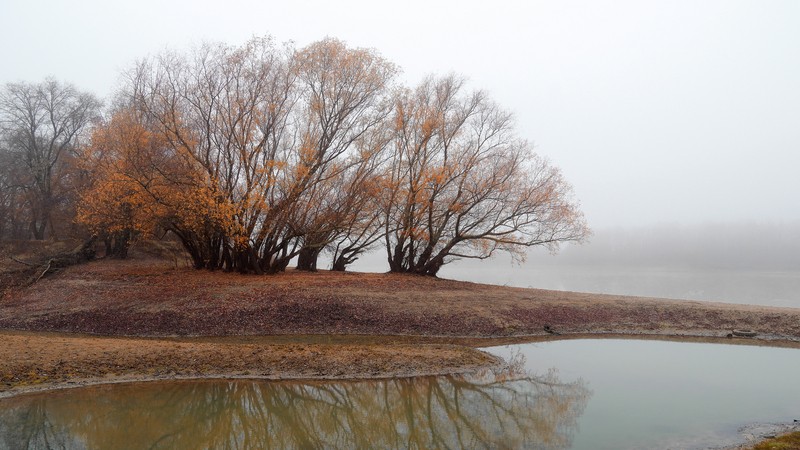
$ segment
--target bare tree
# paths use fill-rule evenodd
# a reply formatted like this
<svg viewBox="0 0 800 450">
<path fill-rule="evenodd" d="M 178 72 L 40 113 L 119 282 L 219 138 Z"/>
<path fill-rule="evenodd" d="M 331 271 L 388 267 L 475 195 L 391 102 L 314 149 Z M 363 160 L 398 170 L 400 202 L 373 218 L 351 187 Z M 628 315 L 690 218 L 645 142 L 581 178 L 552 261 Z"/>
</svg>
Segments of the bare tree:
<svg viewBox="0 0 800 450">
<path fill-rule="evenodd" d="M 557 169 L 531 151 L 529 144 L 515 135 L 512 117 L 481 92 L 468 92 L 458 77 L 429 78 L 413 90 L 391 90 L 395 67 L 371 50 L 349 48 L 339 40 L 327 39 L 297 51 L 289 47 L 279 48 L 268 39 L 254 39 L 243 46 L 205 45 L 188 55 L 169 53 L 138 63 L 118 104 L 148 137 L 146 148 L 154 161 L 170 161 L 161 170 L 149 161 L 149 168 L 125 177 L 134 184 L 122 190 L 107 183 L 97 184 L 115 195 L 106 196 L 119 206 L 133 203 L 124 197 L 144 191 L 157 203 L 162 225 L 179 237 L 199 268 L 236 270 L 257 273 L 281 272 L 295 256 L 301 269 L 315 270 L 319 255 L 325 248 L 333 253 L 333 269 L 342 270 L 362 252 L 383 237 L 391 271 L 432 275 L 453 258 L 490 258 L 498 249 L 523 259 L 525 247 L 544 245 L 555 251 L 561 242 L 582 240 L 590 233 L 569 187 Z M 138 149 L 118 139 L 105 139 L 124 152 Z M 129 209 L 122 208 L 123 221 L 134 221 Z"/>
<path fill-rule="evenodd" d="M 7 84 L 0 94 L 0 124 L 4 146 L 12 157 L 24 170 L 19 180 L 28 195 L 27 214 L 30 235 L 37 240 L 44 239 L 52 225 L 53 212 L 63 199 L 66 177 L 67 159 L 77 146 L 83 134 L 97 116 L 101 104 L 94 95 L 80 91 L 70 84 L 63 84 L 51 78 L 39 84 L 17 83 Z"/>
<path fill-rule="evenodd" d="M 358 200 L 352 197 L 360 188 L 358 184 L 374 167 L 384 147 L 373 138 L 379 135 L 390 110 L 388 86 L 397 69 L 371 50 L 347 48 L 345 44 L 331 38 L 311 45 L 298 53 L 296 59 L 303 97 L 303 106 L 300 116 L 303 160 L 299 166 L 311 176 L 300 184 L 306 196 L 298 203 L 301 207 L 297 225 L 302 229 L 302 245 L 299 251 L 298 269 L 315 270 L 317 257 L 323 248 L 343 233 L 352 215 L 357 214 Z"/>
<path fill-rule="evenodd" d="M 401 93 L 396 102 L 394 122 L 394 152 L 389 179 L 385 186 L 384 205 L 387 255 L 391 271 L 435 275 L 442 266 L 454 258 L 490 258 L 498 249 L 524 258 L 523 248 L 542 244 L 555 250 L 560 242 L 583 240 L 589 232 L 577 203 L 572 200 L 571 189 L 557 169 L 530 151 L 529 145 L 514 134 L 512 116 L 501 109 L 482 92 L 465 93 L 464 82 L 453 75 L 442 78 L 428 78 L 414 90 Z"/>
<path fill-rule="evenodd" d="M 373 51 L 347 48 L 343 43 L 329 38 L 298 51 L 278 48 L 268 39 L 255 39 L 240 48 L 207 44 L 189 56 L 169 54 L 137 64 L 127 88 L 127 98 L 121 102 L 135 108 L 154 131 L 162 135 L 169 152 L 194 167 L 196 185 L 180 187 L 194 197 L 172 205 L 173 216 L 168 225 L 192 254 L 197 267 L 233 269 L 257 273 L 282 271 L 306 242 L 311 243 L 316 235 L 326 234 L 320 226 L 328 227 L 321 204 L 322 189 L 346 171 L 346 157 L 368 130 L 381 124 L 388 111 L 385 91 L 396 69 Z"/>
<path fill-rule="evenodd" d="M 388 143 L 386 123 L 374 127 L 357 141 L 346 159 L 339 164 L 330 177 L 318 184 L 314 191 L 319 198 L 311 201 L 306 208 L 306 212 L 310 219 L 306 225 L 307 231 L 303 236 L 303 246 L 298 256 L 298 270 L 315 270 L 318 256 L 325 249 L 332 254 L 332 269 L 342 271 L 365 251 L 382 238 L 383 226 L 381 211 L 379 205 L 380 189 L 384 174 L 387 153 L 385 150 Z"/>
<path fill-rule="evenodd" d="M 342 216 L 341 224 L 341 233 L 331 239 L 328 248 L 332 255 L 331 269 L 335 271 L 344 271 L 351 264 L 383 238 L 384 228 L 384 216 L 380 206 L 380 192 L 383 181 L 383 174 L 372 174 L 364 178 L 360 178 L 358 173 L 353 179 L 349 179 L 347 185 L 352 191 L 344 190 L 346 197 L 341 200 L 341 204 L 347 205 L 349 213 Z"/>
<path fill-rule="evenodd" d="M 163 152 L 171 161 L 182 161 L 180 174 L 162 171 L 158 185 L 172 185 L 172 189 L 149 190 L 154 200 L 165 206 L 164 225 L 177 235 L 191 255 L 197 268 L 261 271 L 257 251 L 251 238 L 265 224 L 263 215 L 281 195 L 280 187 L 287 170 L 286 159 L 290 115 L 297 96 L 293 85 L 295 78 L 290 66 L 290 52 L 278 48 L 268 39 L 255 39 L 238 48 L 219 44 L 206 44 L 188 55 L 169 53 L 139 63 L 131 74 L 122 103 L 137 111 L 137 118 L 165 144 Z"/>
</svg>

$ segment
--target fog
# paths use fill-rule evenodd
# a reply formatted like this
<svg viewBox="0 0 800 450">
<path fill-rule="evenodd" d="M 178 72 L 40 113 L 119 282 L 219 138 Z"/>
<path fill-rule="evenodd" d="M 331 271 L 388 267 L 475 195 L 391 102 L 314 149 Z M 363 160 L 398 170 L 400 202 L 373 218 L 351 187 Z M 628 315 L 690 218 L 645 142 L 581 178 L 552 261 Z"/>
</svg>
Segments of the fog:
<svg viewBox="0 0 800 450">
<path fill-rule="evenodd" d="M 393 4 L 361 0 L 272 2 L 195 0 L 118 2 L 88 0 L 77 3 L 54 0 L 4 0 L 0 5 L 0 83 L 55 77 L 107 97 L 113 94 L 121 73 L 137 59 L 169 49 L 186 50 L 206 39 L 238 45 L 253 36 L 272 34 L 278 42 L 294 41 L 301 46 L 331 35 L 356 46 L 375 48 L 404 70 L 398 82 L 412 85 L 428 74 L 456 72 L 469 78 L 471 87 L 484 90 L 516 115 L 519 134 L 564 171 L 593 229 L 648 226 L 661 223 L 691 224 L 800 221 L 800 151 L 800 26 L 800 2 L 789 0 L 647 0 L 494 1 L 416 0 Z"/>
<path fill-rule="evenodd" d="M 800 307 L 800 222 L 774 223 L 710 224 L 690 226 L 668 225 L 626 228 L 617 227 L 597 230 L 589 243 L 564 246 L 556 255 L 541 248 L 531 248 L 525 262 L 515 262 L 506 254 L 499 254 L 488 260 L 459 260 L 446 265 L 438 276 L 466 281 L 520 287 L 599 293 L 793 307 Z M 384 252 L 378 249 L 355 263 L 352 270 L 383 273 L 388 269 Z"/>
<path fill-rule="evenodd" d="M 563 245 L 558 251 L 551 252 L 543 247 L 535 247 L 528 250 L 524 261 L 515 261 L 507 254 L 498 252 L 494 257 L 485 261 L 464 259 L 454 260 L 442 270 L 446 274 L 473 267 L 491 266 L 500 270 L 524 269 L 529 266 L 621 265 L 708 270 L 738 270 L 791 271 L 800 270 L 800 222 L 789 222 L 780 224 L 754 223 L 724 224 L 709 224 L 689 226 L 671 225 L 626 228 L 618 227 L 595 230 L 588 243 Z M 371 272 L 379 272 L 388 270 L 384 252 L 378 248 L 352 266 L 359 270 Z"/>
<path fill-rule="evenodd" d="M 616 227 L 597 230 L 587 245 L 566 245 L 556 256 L 543 251 L 532 251 L 528 260 L 532 263 L 560 265 L 615 264 L 706 269 L 799 270 L 800 266 L 800 223 L 793 222 L 782 224 L 745 223 L 733 224 L 710 224 L 690 226 L 669 225 L 629 228 Z"/>
<path fill-rule="evenodd" d="M 789 0 L 691 0 L 443 1 L 410 0 L 399 5 L 361 0 L 273 2 L 195 0 L 119 2 L 91 0 L 80 2 L 4 0 L 0 5 L 0 82 L 39 81 L 50 75 L 110 99 L 121 75 L 137 59 L 171 48 L 181 52 L 208 40 L 239 45 L 253 36 L 272 35 L 279 42 L 292 41 L 301 46 L 331 35 L 356 46 L 375 48 L 404 70 L 397 82 L 412 86 L 429 73 L 465 75 L 473 88 L 482 89 L 515 114 L 519 134 L 563 171 L 595 232 L 590 244 L 564 247 L 558 257 L 534 250 L 525 265 L 514 265 L 503 255 L 484 263 L 456 262 L 442 270 L 441 276 L 513 285 L 623 293 L 734 300 L 744 291 L 742 273 L 797 272 L 800 249 L 800 85 L 800 2 Z M 637 273 L 648 268 L 668 268 L 685 275 L 665 284 L 690 285 L 689 274 L 727 269 L 729 291 L 711 292 L 704 288 L 668 292 L 630 285 L 648 277 Z M 764 278 L 749 284 L 754 290 L 785 284 L 782 293 L 766 295 L 776 301 L 792 290 L 800 292 L 796 279 L 784 277 L 776 281 Z M 381 253 L 359 260 L 356 270 L 386 271 Z M 583 278 L 554 270 L 567 267 L 589 270 Z M 582 284 L 577 280 L 595 277 L 603 282 Z M 746 295 L 742 301 L 759 301 L 756 293 Z M 613 279 L 628 274 L 628 281 Z"/>
</svg>

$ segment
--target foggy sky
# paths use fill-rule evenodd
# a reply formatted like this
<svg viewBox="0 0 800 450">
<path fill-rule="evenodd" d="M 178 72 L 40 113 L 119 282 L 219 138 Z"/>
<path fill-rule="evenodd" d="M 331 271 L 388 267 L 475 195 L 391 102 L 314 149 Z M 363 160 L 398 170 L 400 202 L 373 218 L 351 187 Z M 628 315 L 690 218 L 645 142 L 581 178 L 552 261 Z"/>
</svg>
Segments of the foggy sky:
<svg viewBox="0 0 800 450">
<path fill-rule="evenodd" d="M 182 50 L 208 39 L 238 45 L 253 36 L 270 34 L 280 41 L 292 40 L 301 46 L 330 35 L 355 46 L 372 47 L 403 68 L 402 80 L 412 85 L 426 74 L 456 72 L 468 77 L 473 87 L 487 90 L 501 104 L 516 114 L 519 134 L 535 143 L 537 152 L 551 158 L 573 185 L 591 227 L 602 227 L 755 221 L 782 222 L 800 220 L 800 25 L 800 1 L 744 1 L 454 1 L 414 0 L 405 2 L 343 1 L 132 1 L 121 3 L 108 1 L 0 0 L 0 83 L 19 81 L 37 82 L 51 75 L 107 98 L 113 91 L 120 73 L 138 59 L 170 48 Z"/>
</svg>

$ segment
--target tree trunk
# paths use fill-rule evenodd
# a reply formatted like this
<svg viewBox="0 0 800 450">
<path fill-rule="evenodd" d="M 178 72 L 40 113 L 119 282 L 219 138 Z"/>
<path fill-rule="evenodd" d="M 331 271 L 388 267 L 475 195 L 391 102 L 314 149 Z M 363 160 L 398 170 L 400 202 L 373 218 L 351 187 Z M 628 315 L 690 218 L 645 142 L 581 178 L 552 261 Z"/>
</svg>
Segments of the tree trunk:
<svg viewBox="0 0 800 450">
<path fill-rule="evenodd" d="M 346 271 L 346 266 L 353 262 L 350 259 L 340 255 L 334 261 L 331 268 L 332 271 L 338 271 L 342 272 Z"/>
<path fill-rule="evenodd" d="M 300 250 L 298 256 L 297 269 L 307 271 L 317 271 L 317 263 L 318 257 L 321 251 L 321 248 L 309 247 L 305 247 Z"/>
<path fill-rule="evenodd" d="M 33 236 L 35 240 L 45 240 L 47 227 L 50 221 L 50 208 L 51 202 L 49 194 L 42 194 L 42 197 L 39 201 L 39 205 L 32 210 L 31 229 Z"/>
<path fill-rule="evenodd" d="M 31 220 L 30 227 L 30 231 L 32 236 L 34 240 L 44 240 L 45 236 L 46 224 L 43 222 L 37 224 L 37 220 L 35 218 Z"/>
<path fill-rule="evenodd" d="M 126 259 L 128 255 L 128 252 L 132 235 L 131 231 L 126 229 L 115 233 L 114 238 L 114 244 L 112 250 L 111 257 L 119 259 Z"/>
<path fill-rule="evenodd" d="M 274 274 L 285 271 L 289 264 L 291 260 L 291 258 L 285 256 L 281 256 L 276 258 L 275 260 L 266 271 L 265 273 Z"/>
<path fill-rule="evenodd" d="M 104 256 L 106 257 L 110 257 L 113 253 L 113 239 L 111 236 L 107 235 L 103 239 L 105 247 L 105 251 Z"/>
<path fill-rule="evenodd" d="M 403 245 L 402 241 L 398 241 L 398 242 L 394 247 L 394 251 L 388 253 L 388 261 L 390 268 L 390 272 L 396 272 L 400 273 L 408 271 L 403 265 L 404 253 Z"/>
<path fill-rule="evenodd" d="M 95 238 L 91 238 L 75 249 L 71 252 L 59 254 L 50 259 L 50 265 L 54 268 L 62 268 L 90 261 L 95 258 L 95 252 L 94 248 Z"/>
</svg>

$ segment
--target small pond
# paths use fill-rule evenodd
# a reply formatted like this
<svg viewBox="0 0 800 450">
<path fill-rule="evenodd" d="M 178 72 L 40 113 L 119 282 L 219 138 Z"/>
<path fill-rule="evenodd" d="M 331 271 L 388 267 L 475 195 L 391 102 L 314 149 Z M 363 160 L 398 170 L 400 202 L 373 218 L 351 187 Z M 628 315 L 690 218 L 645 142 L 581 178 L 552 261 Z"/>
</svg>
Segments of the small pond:
<svg viewBox="0 0 800 450">
<path fill-rule="evenodd" d="M 703 448 L 737 442 L 739 427 L 755 422 L 789 422 L 800 417 L 800 350 L 778 348 L 629 340 L 566 340 L 486 349 L 513 362 L 508 371 L 461 376 L 346 382 L 187 381 L 108 385 L 21 396 L 0 400 L 0 449 L 39 448 L 180 448 L 538 448 L 542 449 Z"/>
<path fill-rule="evenodd" d="M 590 398 L 580 416 L 569 448 L 579 449 L 706 448 L 735 444 L 742 439 L 738 431 L 741 427 L 755 423 L 786 423 L 800 418 L 800 350 L 769 347 L 643 340 L 589 340 L 581 339 L 491 348 L 486 350 L 503 357 L 521 359 L 526 370 L 540 372 L 547 368 L 556 368 L 558 379 L 565 383 L 580 382 L 591 391 Z"/>
</svg>

